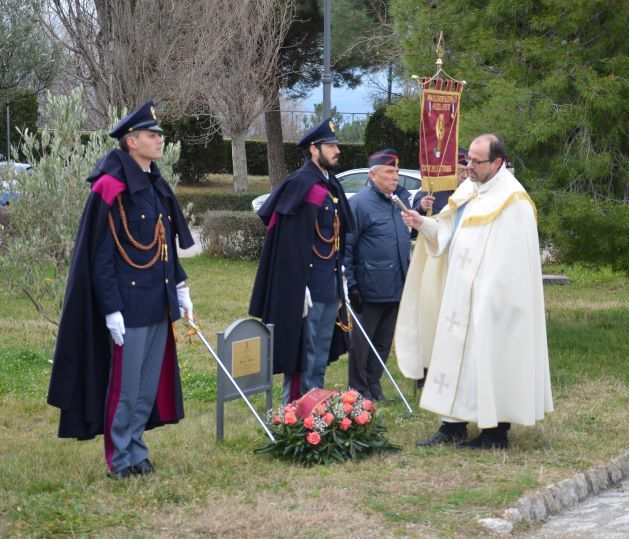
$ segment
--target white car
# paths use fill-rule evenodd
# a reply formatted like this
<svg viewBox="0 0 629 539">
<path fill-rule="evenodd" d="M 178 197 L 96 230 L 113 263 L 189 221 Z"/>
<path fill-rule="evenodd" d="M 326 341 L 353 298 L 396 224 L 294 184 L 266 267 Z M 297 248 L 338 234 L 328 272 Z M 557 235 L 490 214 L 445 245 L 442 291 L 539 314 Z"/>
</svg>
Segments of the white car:
<svg viewBox="0 0 629 539">
<path fill-rule="evenodd" d="M 19 193 L 15 184 L 15 179 L 10 178 L 0 181 L 0 206 L 6 205 L 12 200 L 19 198 Z M 6 161 L 0 161 L 0 167 L 4 167 L 9 166 L 13 168 L 14 172 L 26 171 L 32 168 L 30 164 L 11 162 L 8 165 Z"/>
<path fill-rule="evenodd" d="M 336 174 L 336 177 L 339 181 L 348 199 L 363 188 L 367 184 L 369 168 L 360 168 L 358 169 L 353 169 Z M 411 195 L 410 200 L 412 200 L 416 192 L 421 189 L 421 178 L 420 174 L 417 170 L 407 169 L 399 169 L 399 185 L 403 187 L 409 191 Z M 271 194 L 265 194 L 255 198 L 252 202 L 252 207 L 253 211 L 257 212 L 269 196 Z M 410 208 L 410 201 L 404 201 L 409 206 Z"/>
</svg>

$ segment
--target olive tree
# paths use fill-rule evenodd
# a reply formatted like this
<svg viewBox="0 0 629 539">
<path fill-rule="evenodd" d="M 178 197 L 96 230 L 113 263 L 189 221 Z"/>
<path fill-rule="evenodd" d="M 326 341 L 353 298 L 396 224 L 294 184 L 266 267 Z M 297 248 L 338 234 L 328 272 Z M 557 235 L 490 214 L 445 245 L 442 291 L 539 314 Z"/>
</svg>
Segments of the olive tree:
<svg viewBox="0 0 629 539">
<path fill-rule="evenodd" d="M 33 165 L 31 170 L 17 175 L 16 181 L 19 198 L 9 204 L 11 236 L 10 241 L 6 241 L 0 254 L 0 280 L 15 292 L 20 291 L 28 296 L 43 317 L 55 324 L 60 314 L 67 277 L 79 221 L 90 189 L 85 180 L 93 169 L 97 159 L 117 144 L 102 131 L 93 131 L 85 142 L 81 136 L 87 114 L 83 104 L 83 89 L 78 87 L 66 96 L 48 96 L 44 114 L 52 120 L 43 129 L 39 137 L 29 132 L 23 133 L 22 152 Z M 160 169 L 173 185 L 178 179 L 172 176 L 172 166 L 179 158 L 179 145 L 168 144 L 160 164 Z M 13 177 L 12 167 L 1 167 L 0 179 L 9 180 Z M 117 121 L 116 110 L 110 109 L 110 125 Z"/>
</svg>

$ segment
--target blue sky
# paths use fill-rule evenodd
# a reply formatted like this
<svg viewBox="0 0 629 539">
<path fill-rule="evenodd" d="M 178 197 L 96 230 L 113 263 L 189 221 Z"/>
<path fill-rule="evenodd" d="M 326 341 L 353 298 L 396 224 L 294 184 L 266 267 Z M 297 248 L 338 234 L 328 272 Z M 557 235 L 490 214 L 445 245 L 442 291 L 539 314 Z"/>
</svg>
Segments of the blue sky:
<svg viewBox="0 0 629 539">
<path fill-rule="evenodd" d="M 331 106 L 336 108 L 338 112 L 351 113 L 349 112 L 368 113 L 373 112 L 372 100 L 367 89 L 363 84 L 353 89 L 331 87 Z M 323 87 L 322 85 L 313 90 L 309 97 L 303 100 L 304 107 L 308 110 L 314 110 L 314 104 L 323 102 Z"/>
</svg>

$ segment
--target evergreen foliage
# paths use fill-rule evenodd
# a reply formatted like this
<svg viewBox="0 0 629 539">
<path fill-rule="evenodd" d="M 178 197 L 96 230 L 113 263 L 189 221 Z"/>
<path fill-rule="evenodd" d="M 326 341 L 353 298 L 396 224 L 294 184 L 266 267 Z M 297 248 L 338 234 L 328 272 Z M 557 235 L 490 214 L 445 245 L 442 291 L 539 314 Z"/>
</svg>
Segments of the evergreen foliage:
<svg viewBox="0 0 629 539">
<path fill-rule="evenodd" d="M 0 130 L 0 152 L 7 157 L 15 157 L 18 161 L 23 160 L 24 155 L 9 156 L 7 148 L 14 147 L 19 149 L 21 133 L 27 129 L 31 132 L 35 132 L 37 128 L 38 112 L 37 95 L 33 90 L 25 89 L 12 91 L 11 99 L 7 102 L 10 112 L 10 124 L 9 128 L 10 142 L 7 146 L 6 128 Z M 2 116 L 4 121 L 0 122 L 0 125 L 6 126 L 6 110 L 2 105 Z"/>
<path fill-rule="evenodd" d="M 484 132 L 498 132 L 503 136 L 519 177 L 532 188 L 586 193 L 598 198 L 629 199 L 627 171 L 627 137 L 629 84 L 626 77 L 629 68 L 628 47 L 625 32 L 626 3 L 621 0 L 576 0 L 570 3 L 557 0 L 455 0 L 418 3 L 414 0 L 395 0 L 395 19 L 405 44 L 405 61 L 409 72 L 421 75 L 432 75 L 435 71 L 435 43 L 441 29 L 446 41 L 445 69 L 449 74 L 468 82 L 462 98 L 460 145 L 466 146 L 475 135 Z M 394 117 L 405 129 L 416 128 L 419 112 L 419 99 L 405 99 L 391 111 Z"/>
<path fill-rule="evenodd" d="M 0 4 L 0 105 L 12 101 L 14 93 L 19 93 L 21 89 L 27 88 L 38 90 L 48 87 L 56 75 L 60 64 L 60 53 L 59 46 L 50 42 L 46 39 L 41 19 L 45 0 L 3 0 Z"/>
<path fill-rule="evenodd" d="M 200 227 L 200 237 L 203 250 L 206 254 L 217 257 L 231 259 L 258 260 L 263 246 L 265 234 L 265 228 L 257 214 L 249 209 L 249 211 L 208 211 L 203 217 Z"/>
<path fill-rule="evenodd" d="M 380 106 L 370 117 L 367 123 L 365 134 L 365 152 L 367 157 L 380 149 L 389 148 L 395 148 L 400 159 L 400 167 L 414 169 L 418 169 L 418 133 L 417 129 L 418 123 L 416 120 L 414 130 L 404 131 L 398 127 L 392 118 L 387 115 L 387 110 L 384 106 Z"/>
<path fill-rule="evenodd" d="M 394 16 L 405 47 L 405 62 L 409 72 L 423 76 L 435 74 L 435 44 L 442 29 L 446 43 L 444 67 L 449 74 L 468 83 L 462 98 L 459 146 L 467 146 L 473 137 L 484 132 L 497 132 L 503 137 L 518 178 L 533 194 L 545 192 L 547 196 L 537 196 L 542 236 L 552 239 L 563 259 L 603 262 L 627 267 L 615 255 L 622 247 L 622 240 L 609 232 L 625 225 L 613 221 L 626 215 L 626 209 L 610 210 L 615 205 L 626 205 L 629 200 L 627 141 L 629 83 L 626 76 L 629 66 L 627 41 L 625 36 L 626 2 L 619 0 L 577 0 L 570 2 L 555 0 L 459 0 L 420 2 L 413 0 L 394 0 Z M 419 99 L 405 98 L 391 108 L 390 114 L 403 129 L 416 129 L 419 116 Z M 592 250 L 574 239 L 583 235 L 575 226 L 586 226 L 590 237 L 609 245 L 590 260 Z M 558 215 L 572 208 L 579 195 L 578 208 L 589 220 L 560 219 Z M 562 192 L 572 193 L 574 197 L 550 196 Z M 606 219 L 594 219 L 595 215 L 607 215 Z"/>
<path fill-rule="evenodd" d="M 195 118 L 184 116 L 175 121 L 167 120 L 161 123 L 165 133 L 165 140 L 180 141 L 180 157 L 173 170 L 189 183 L 199 182 L 208 171 L 212 169 L 212 163 L 227 162 L 231 164 L 231 154 L 229 144 L 225 144 L 220 131 L 215 129 L 215 122 L 211 117 Z M 208 142 L 205 133 L 213 132 L 212 136 Z"/>
</svg>

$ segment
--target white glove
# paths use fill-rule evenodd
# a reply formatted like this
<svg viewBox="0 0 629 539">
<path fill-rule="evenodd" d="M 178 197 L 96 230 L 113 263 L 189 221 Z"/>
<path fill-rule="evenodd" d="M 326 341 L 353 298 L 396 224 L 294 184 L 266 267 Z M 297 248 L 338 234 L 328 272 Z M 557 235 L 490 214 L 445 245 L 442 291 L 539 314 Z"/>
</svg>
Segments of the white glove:
<svg viewBox="0 0 629 539">
<path fill-rule="evenodd" d="M 110 331 L 112 339 L 117 346 L 122 346 L 124 342 L 123 336 L 125 333 L 125 329 L 124 320 L 122 315 L 120 311 L 119 311 L 106 315 L 106 326 Z"/>
<path fill-rule="evenodd" d="M 342 283 L 344 296 L 346 304 L 351 304 L 349 297 L 347 281 L 347 278 L 343 276 L 342 279 Z"/>
<path fill-rule="evenodd" d="M 180 283 L 177 287 L 177 296 L 181 314 L 182 317 L 185 317 L 189 320 L 194 320 L 193 313 L 193 305 L 191 300 L 188 286 L 185 286 L 185 283 Z M 184 314 L 184 310 L 188 312 Z"/>
<path fill-rule="evenodd" d="M 308 287 L 306 286 L 305 290 L 305 294 L 303 312 L 302 317 L 306 317 L 308 313 L 308 309 L 313 307 L 313 304 L 311 299 L 311 295 Z"/>
</svg>

